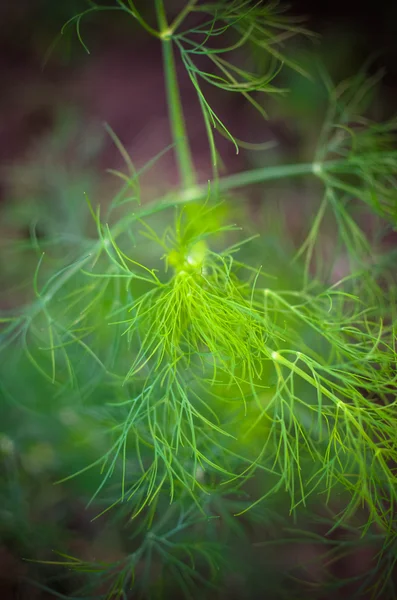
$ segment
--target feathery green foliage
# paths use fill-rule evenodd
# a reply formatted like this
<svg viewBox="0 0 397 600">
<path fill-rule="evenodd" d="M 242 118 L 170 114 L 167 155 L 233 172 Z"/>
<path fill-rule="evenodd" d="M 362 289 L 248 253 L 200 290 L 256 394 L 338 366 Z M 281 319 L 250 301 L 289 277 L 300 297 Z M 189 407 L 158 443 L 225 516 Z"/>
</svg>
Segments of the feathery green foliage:
<svg viewBox="0 0 397 600">
<path fill-rule="evenodd" d="M 266 118 L 259 92 L 285 93 L 275 85 L 282 66 L 307 74 L 283 49 L 284 42 L 295 34 L 309 35 L 297 19 L 287 17 L 279 5 L 242 1 L 203 3 L 190 0 L 170 24 L 162 0 L 154 2 L 158 28 L 150 24 L 131 0 L 118 0 L 108 7 L 90 3 L 90 8 L 71 19 L 81 40 L 80 22 L 87 14 L 110 9 L 125 13 L 161 42 L 173 143 L 180 175 L 180 188 L 153 202 L 145 202 L 139 174 L 115 133 L 107 129 L 125 160 L 128 173 L 112 171 L 124 184 L 104 215 L 86 194 L 87 222 L 73 238 L 54 231 L 44 252 L 32 228 L 32 243 L 19 251 L 38 258 L 24 305 L 0 313 L 1 396 L 13 410 L 32 410 L 33 418 L 58 422 L 60 412 L 66 424 L 51 434 L 57 438 L 61 465 L 57 470 L 60 485 L 72 487 L 85 480 L 84 495 L 100 517 L 114 520 L 126 533 L 123 557 L 113 562 L 75 558 L 64 552 L 48 564 L 64 566 L 76 574 L 75 598 L 168 597 L 177 587 L 185 598 L 203 597 L 227 584 L 234 558 L 229 547 L 233 535 L 247 545 L 247 529 L 296 522 L 315 513 L 315 506 L 328 507 L 327 531 L 353 527 L 361 541 L 380 540 L 379 562 L 361 586 L 380 598 L 387 588 L 394 555 L 396 526 L 394 511 L 397 492 L 396 281 L 388 256 L 369 257 L 373 246 L 350 209 L 357 200 L 381 220 L 385 229 L 396 226 L 395 118 L 380 125 L 363 116 L 376 79 L 361 74 L 335 87 L 324 75 L 330 105 L 312 164 L 271 166 L 222 178 L 217 177 L 209 186 L 197 185 L 187 137 L 174 57 L 177 50 L 199 97 L 213 164 L 218 161 L 213 128 L 239 145 L 203 95 L 204 83 L 241 95 Z M 254 183 L 300 175 L 320 179 L 325 190 L 305 241 L 280 268 L 294 273 L 289 282 L 277 273 L 233 201 L 233 190 Z M 320 257 L 313 270 L 313 260 L 321 250 L 321 230 L 330 212 L 335 220 L 339 248 L 345 250 L 349 273 L 335 279 Z M 269 61 L 259 73 L 244 67 L 244 53 L 249 46 L 265 51 Z M 315 539 L 324 549 L 325 561 L 346 550 L 322 537 Z M 76 442 L 90 460 L 83 464 L 64 450 Z M 232 223 L 238 215 L 249 233 Z M 11 451 L 24 453 L 22 438 Z M 279 579 L 278 598 L 286 582 Z M 296 524 L 295 537 L 305 538 Z M 87 234 L 93 224 L 96 238 Z M 79 467 L 70 471 L 68 460 Z M 330 589 L 340 584 L 330 580 Z"/>
</svg>

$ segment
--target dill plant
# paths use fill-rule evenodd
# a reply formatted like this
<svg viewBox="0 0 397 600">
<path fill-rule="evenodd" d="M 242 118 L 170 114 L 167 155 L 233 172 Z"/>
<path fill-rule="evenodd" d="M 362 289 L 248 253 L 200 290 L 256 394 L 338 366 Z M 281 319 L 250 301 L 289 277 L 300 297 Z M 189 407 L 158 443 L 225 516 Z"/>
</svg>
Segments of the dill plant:
<svg viewBox="0 0 397 600">
<path fill-rule="evenodd" d="M 215 132 L 243 147 L 211 107 L 203 90 L 208 83 L 227 93 L 240 93 L 266 119 L 266 95 L 287 93 L 276 85 L 281 68 L 295 69 L 302 77 L 309 76 L 285 51 L 284 42 L 293 35 L 311 36 L 298 19 L 291 18 L 277 3 L 263 4 L 238 0 L 203 3 L 190 0 L 171 23 L 162 0 L 154 1 L 157 23 L 149 23 L 131 0 L 119 0 L 108 6 L 94 4 L 64 26 L 75 25 L 82 44 L 81 21 L 89 14 L 113 9 L 134 20 L 161 43 L 171 129 L 181 186 L 148 204 L 139 185 L 140 176 L 115 133 L 107 129 L 126 162 L 127 172 L 114 172 L 123 185 L 105 212 L 85 193 L 85 199 L 94 237 L 87 231 L 72 239 L 57 234 L 49 238 L 44 253 L 32 227 L 32 242 L 27 252 L 39 255 L 26 305 L 1 313 L 2 396 L 14 410 L 25 405 L 40 420 L 39 399 L 44 397 L 46 418 L 56 421 L 58 410 L 71 410 L 84 431 L 93 433 L 78 446 L 93 458 L 71 473 L 66 459 L 58 471 L 63 487 L 85 480 L 84 493 L 100 518 L 106 514 L 111 524 L 126 531 L 124 557 L 114 562 L 89 561 L 63 553 L 49 564 L 65 566 L 75 572 L 75 597 L 167 597 L 177 586 L 184 597 L 205 597 L 218 591 L 233 572 L 237 559 L 229 549 L 236 539 L 249 549 L 246 527 L 261 527 L 268 537 L 274 523 L 304 539 L 298 523 L 312 519 L 318 505 L 328 508 L 327 529 L 356 527 L 360 540 L 380 539 L 378 564 L 392 564 L 395 544 L 396 456 L 396 325 L 393 256 L 370 257 L 373 246 L 349 209 L 354 200 L 379 217 L 384 229 L 396 226 L 396 120 L 376 124 L 364 115 L 376 80 L 361 73 L 335 87 L 326 74 L 320 73 L 330 104 L 312 163 L 266 167 L 220 178 Z M 256 235 L 244 235 L 234 221 L 249 219 L 233 202 L 233 190 L 274 179 L 315 177 L 323 186 L 323 195 L 304 241 L 291 261 L 280 266 L 292 273 L 288 283 L 249 255 L 250 246 L 261 257 L 262 246 Z M 178 53 L 199 99 L 214 175 L 207 186 L 197 181 L 183 114 L 174 55 Z M 321 231 L 325 220 L 334 218 L 338 245 L 348 257 L 349 274 L 335 282 L 321 259 Z M 360 585 L 380 598 L 389 584 L 389 572 L 384 566 Z M 239 53 L 247 47 L 265 53 L 267 58 L 248 70 L 241 65 Z M 295 597 L 282 579 L 274 583 L 276 597 Z M 73 432 L 62 432 L 58 447 L 73 443 Z M 327 538 L 321 538 L 326 557 L 329 548 Z"/>
</svg>

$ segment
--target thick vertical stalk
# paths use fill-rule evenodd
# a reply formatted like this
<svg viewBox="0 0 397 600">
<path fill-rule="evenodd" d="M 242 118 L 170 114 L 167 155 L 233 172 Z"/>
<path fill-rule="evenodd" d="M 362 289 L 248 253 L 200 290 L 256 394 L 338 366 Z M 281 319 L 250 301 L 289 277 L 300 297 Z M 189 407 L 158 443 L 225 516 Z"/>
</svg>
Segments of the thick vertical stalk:
<svg viewBox="0 0 397 600">
<path fill-rule="evenodd" d="M 156 0 L 156 9 L 162 45 L 165 81 L 167 97 L 168 110 L 173 140 L 175 144 L 175 150 L 181 183 L 185 189 L 195 186 L 195 172 L 188 140 L 177 78 L 172 39 L 171 38 L 164 9 L 163 0 Z"/>
</svg>

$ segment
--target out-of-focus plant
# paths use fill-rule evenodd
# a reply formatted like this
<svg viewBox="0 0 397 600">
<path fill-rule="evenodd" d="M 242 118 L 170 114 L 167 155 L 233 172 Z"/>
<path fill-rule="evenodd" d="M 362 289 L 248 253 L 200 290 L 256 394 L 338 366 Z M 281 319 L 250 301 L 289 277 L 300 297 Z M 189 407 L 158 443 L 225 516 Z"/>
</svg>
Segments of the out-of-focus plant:
<svg viewBox="0 0 397 600">
<path fill-rule="evenodd" d="M 31 299 L 0 314 L 1 392 L 8 415 L 29 412 L 31 439 L 40 420 L 48 422 L 56 458 L 41 451 L 41 459 L 51 461 L 64 487 L 80 481 L 92 507 L 126 527 L 124 557 L 111 563 L 61 555 L 52 562 L 77 572 L 75 597 L 166 597 L 178 587 L 184 597 L 203 597 L 222 586 L 232 572 L 233 558 L 229 541 L 234 535 L 246 543 L 243 521 L 269 529 L 278 517 L 296 519 L 317 504 L 340 507 L 330 517 L 328 531 L 350 526 L 360 512 L 363 516 L 355 528 L 365 541 L 378 529 L 383 557 L 395 544 L 396 457 L 397 449 L 395 280 L 388 256 L 370 257 L 372 245 L 350 211 L 352 202 L 363 202 L 389 229 L 396 226 L 396 120 L 376 124 L 365 117 L 374 80 L 361 73 L 336 87 L 323 75 L 330 104 L 312 163 L 271 166 L 220 178 L 217 170 L 216 130 L 239 148 L 239 142 L 210 105 L 204 90 L 209 83 L 225 92 L 241 94 L 266 118 L 266 94 L 287 93 L 276 85 L 280 69 L 290 68 L 305 77 L 307 72 L 289 56 L 284 44 L 292 35 L 311 35 L 278 5 L 242 1 L 203 3 L 190 0 L 171 23 L 162 0 L 154 1 L 157 24 L 149 23 L 131 0 L 118 0 L 110 6 L 94 4 L 70 21 L 86 49 L 80 26 L 85 15 L 108 10 L 121 11 L 161 43 L 170 122 L 181 185 L 148 204 L 139 185 L 139 175 L 114 131 L 108 131 L 126 161 L 126 172 L 114 172 L 123 184 L 105 212 L 85 193 L 86 213 L 92 222 L 81 227 L 81 212 L 76 213 L 76 235 L 62 235 L 63 223 L 47 237 L 45 252 L 32 227 L 32 244 L 19 250 L 39 257 L 30 279 Z M 236 189 L 271 180 L 305 176 L 316 178 L 324 189 L 304 243 L 290 263 L 263 260 L 261 242 L 250 231 L 249 215 L 239 211 L 240 226 L 233 224 L 237 211 L 232 197 Z M 187 135 L 173 54 L 179 53 L 199 100 L 214 170 L 212 180 L 206 185 L 198 184 Z M 332 261 L 316 260 L 323 223 L 331 214 L 336 224 L 338 246 L 347 254 L 350 270 L 344 278 L 331 281 Z M 259 71 L 244 66 L 244 47 L 255 47 L 267 56 Z M 16 457 L 25 441 L 6 436 L 2 452 Z M 365 582 L 379 596 L 386 587 Z M 275 583 L 279 598 L 286 589 L 282 580 Z M 280 272 L 292 270 L 288 286 Z M 80 457 L 93 456 L 83 465 Z"/>
</svg>

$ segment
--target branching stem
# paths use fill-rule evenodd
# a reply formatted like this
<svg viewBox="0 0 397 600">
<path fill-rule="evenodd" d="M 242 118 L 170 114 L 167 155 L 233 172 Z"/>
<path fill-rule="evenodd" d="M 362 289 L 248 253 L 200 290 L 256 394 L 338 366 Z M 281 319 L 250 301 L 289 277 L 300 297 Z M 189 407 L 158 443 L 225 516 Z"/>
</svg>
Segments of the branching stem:
<svg viewBox="0 0 397 600">
<path fill-rule="evenodd" d="M 165 82 L 166 88 L 168 109 L 172 135 L 175 144 L 175 148 L 181 184 L 185 189 L 195 185 L 195 176 L 194 167 L 187 135 L 185 122 L 180 94 L 173 49 L 172 32 L 168 25 L 164 7 L 163 0 L 156 0 L 156 10 L 162 46 Z"/>
</svg>

